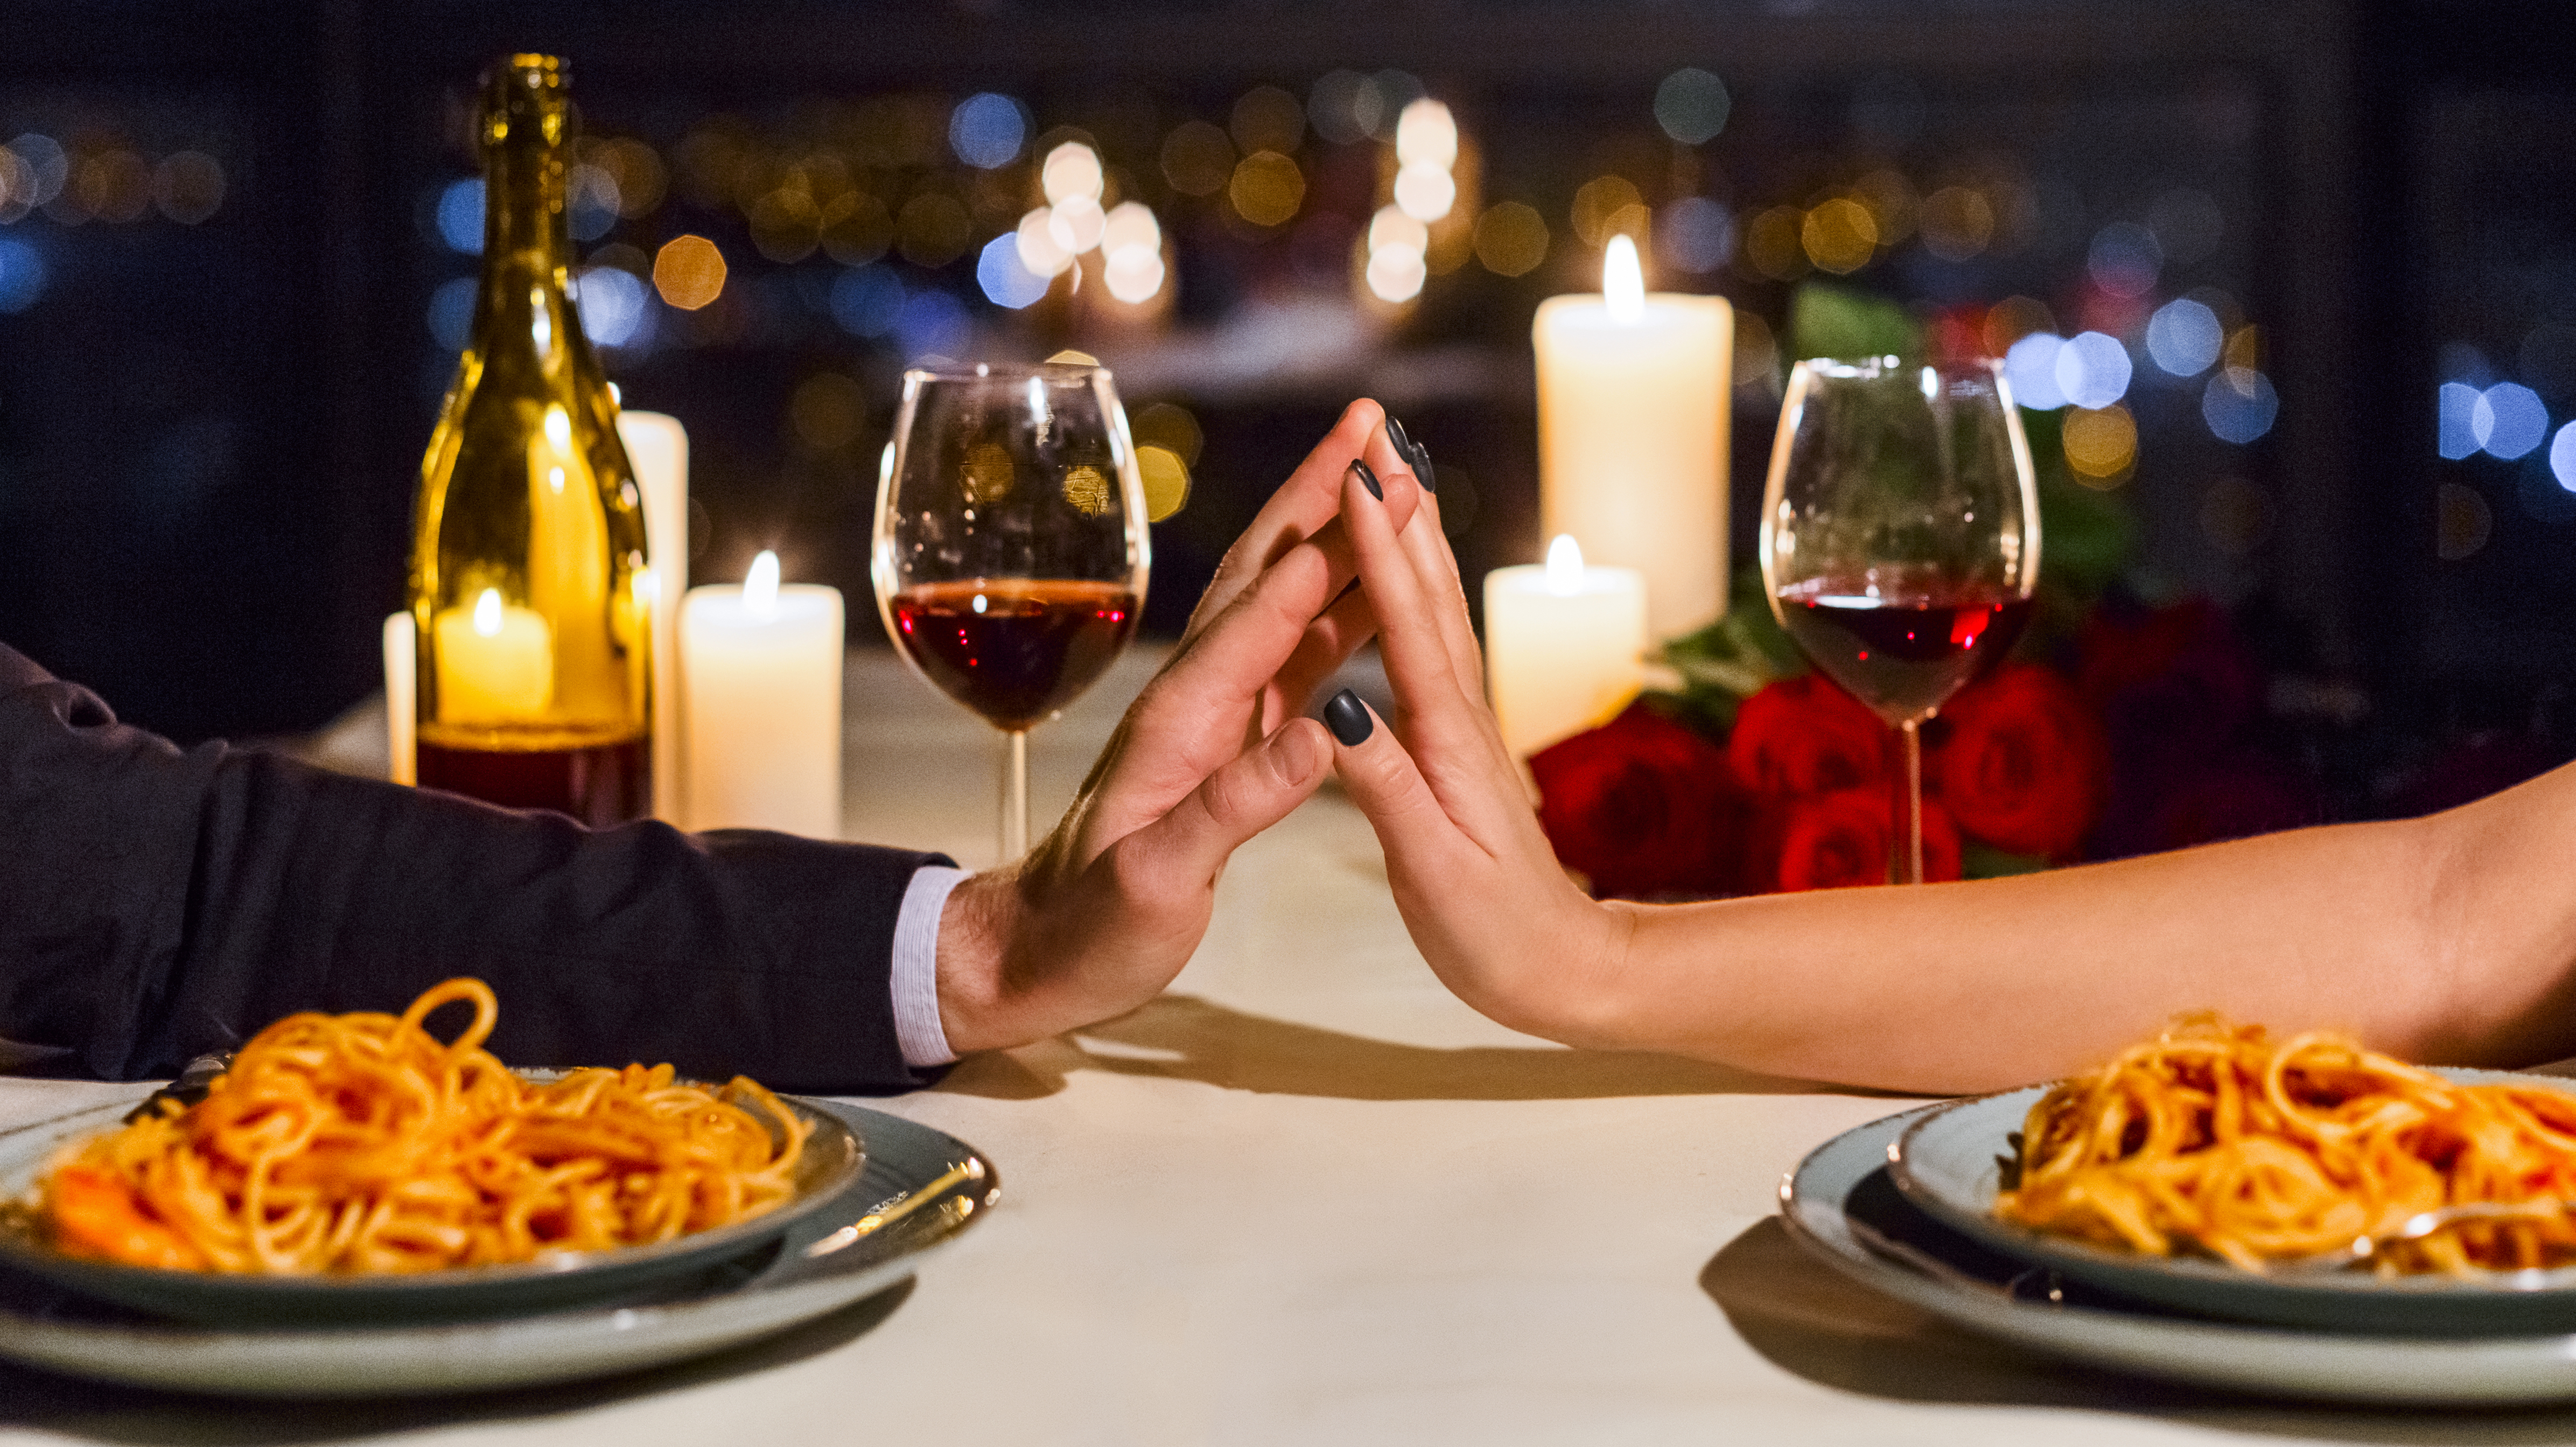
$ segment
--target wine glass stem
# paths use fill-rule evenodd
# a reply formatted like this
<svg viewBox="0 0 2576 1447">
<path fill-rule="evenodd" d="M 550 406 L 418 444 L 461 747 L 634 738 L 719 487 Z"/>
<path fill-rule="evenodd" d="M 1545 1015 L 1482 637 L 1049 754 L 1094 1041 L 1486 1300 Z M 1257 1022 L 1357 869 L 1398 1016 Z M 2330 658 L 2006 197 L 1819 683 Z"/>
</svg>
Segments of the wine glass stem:
<svg viewBox="0 0 2576 1447">
<path fill-rule="evenodd" d="M 1898 756 L 1893 774 L 1893 829 L 1890 835 L 1888 878 L 1893 884 L 1920 884 L 1923 880 L 1921 762 L 1918 723 L 1910 721 L 1899 726 L 1893 746 Z"/>
<path fill-rule="evenodd" d="M 1006 731 L 1000 790 L 1000 864 L 1007 866 L 1026 853 L 1028 845 L 1028 795 L 1027 734 L 1025 730 Z"/>
</svg>

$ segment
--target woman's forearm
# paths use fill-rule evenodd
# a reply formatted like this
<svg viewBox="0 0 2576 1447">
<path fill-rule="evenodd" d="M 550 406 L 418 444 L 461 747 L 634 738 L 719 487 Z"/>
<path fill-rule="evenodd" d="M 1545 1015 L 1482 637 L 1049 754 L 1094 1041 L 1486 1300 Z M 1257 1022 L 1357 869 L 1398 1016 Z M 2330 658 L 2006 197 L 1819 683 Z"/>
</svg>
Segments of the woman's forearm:
<svg viewBox="0 0 2576 1447">
<path fill-rule="evenodd" d="M 2083 1068 L 2180 1012 L 2208 1008 L 2284 1030 L 2331 1025 L 2417 1059 L 2487 1062 L 2547 1058 L 2576 1049 L 2568 966 L 2576 946 L 2564 861 L 2576 856 L 2576 774 L 2565 772 L 2433 819 L 2313 829 L 2039 875 L 1911 889 L 1850 890 L 1658 908 L 1634 906 L 1633 942 L 1591 1019 L 1601 1035 L 1622 1043 L 1722 1060 L 1745 1068 L 1899 1089 L 1947 1092 L 1998 1088 Z"/>
</svg>

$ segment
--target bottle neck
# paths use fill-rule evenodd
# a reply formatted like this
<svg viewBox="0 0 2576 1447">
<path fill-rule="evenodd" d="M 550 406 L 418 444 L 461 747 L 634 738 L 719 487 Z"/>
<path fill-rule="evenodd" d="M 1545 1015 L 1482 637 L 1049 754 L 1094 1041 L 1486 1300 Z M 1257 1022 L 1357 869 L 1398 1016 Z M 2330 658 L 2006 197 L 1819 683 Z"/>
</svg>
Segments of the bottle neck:
<svg viewBox="0 0 2576 1447">
<path fill-rule="evenodd" d="M 482 107 L 481 147 L 485 173 L 484 267 L 487 279 L 503 272 L 523 285 L 532 280 L 557 283 L 570 255 L 565 154 L 569 126 L 567 101 L 557 74 L 514 65 L 497 71 L 486 86 Z"/>
</svg>

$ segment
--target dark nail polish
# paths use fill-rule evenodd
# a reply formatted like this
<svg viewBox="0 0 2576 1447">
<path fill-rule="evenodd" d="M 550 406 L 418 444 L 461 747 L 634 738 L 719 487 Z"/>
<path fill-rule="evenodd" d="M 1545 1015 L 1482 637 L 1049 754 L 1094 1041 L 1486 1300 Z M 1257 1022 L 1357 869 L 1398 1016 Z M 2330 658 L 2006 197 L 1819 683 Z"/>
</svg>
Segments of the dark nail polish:
<svg viewBox="0 0 2576 1447">
<path fill-rule="evenodd" d="M 1323 711 L 1323 720 L 1338 742 L 1345 747 L 1355 747 L 1368 739 L 1373 730 L 1373 723 L 1368 710 L 1351 690 L 1343 689 L 1328 702 Z"/>
<path fill-rule="evenodd" d="M 1399 420 L 1389 415 L 1385 422 L 1390 442 L 1404 459 L 1426 491 L 1436 492 L 1436 482 L 1427 449 L 1410 437 Z"/>
<path fill-rule="evenodd" d="M 1380 480 L 1364 460 L 1355 457 L 1350 464 L 1351 468 L 1358 476 L 1372 497 L 1382 502 L 1384 495 Z"/>
</svg>

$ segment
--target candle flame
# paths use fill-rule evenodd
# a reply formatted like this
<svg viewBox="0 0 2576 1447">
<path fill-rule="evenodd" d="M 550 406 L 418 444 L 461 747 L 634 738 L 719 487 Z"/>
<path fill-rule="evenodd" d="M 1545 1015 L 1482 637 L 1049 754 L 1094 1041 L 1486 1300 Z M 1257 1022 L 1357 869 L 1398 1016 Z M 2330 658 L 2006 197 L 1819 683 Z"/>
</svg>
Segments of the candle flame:
<svg viewBox="0 0 2576 1447">
<path fill-rule="evenodd" d="M 780 566 L 775 552 L 764 549 L 756 555 L 747 573 L 743 594 L 746 605 L 756 616 L 767 618 L 776 615 L 780 578 Z"/>
<path fill-rule="evenodd" d="M 1614 320 L 1624 323 L 1634 323 L 1642 320 L 1644 313 L 1644 291 L 1641 267 L 1634 241 L 1626 234 L 1612 237 L 1605 254 L 1603 276 L 1604 293 L 1609 311 Z"/>
<path fill-rule="evenodd" d="M 472 626 L 477 634 L 486 638 L 497 637 L 503 628 L 503 602 L 496 588 L 486 588 L 477 599 L 472 616 Z"/>
<path fill-rule="evenodd" d="M 1577 540 L 1571 534 L 1559 534 L 1550 544 L 1545 562 L 1544 583 L 1551 593 L 1569 595 L 1580 592 L 1584 577 L 1584 561 Z"/>
</svg>

